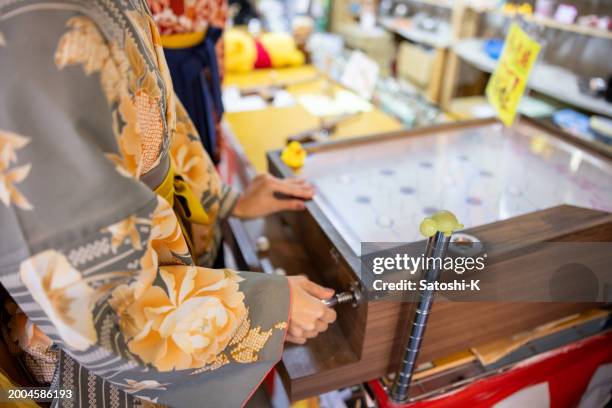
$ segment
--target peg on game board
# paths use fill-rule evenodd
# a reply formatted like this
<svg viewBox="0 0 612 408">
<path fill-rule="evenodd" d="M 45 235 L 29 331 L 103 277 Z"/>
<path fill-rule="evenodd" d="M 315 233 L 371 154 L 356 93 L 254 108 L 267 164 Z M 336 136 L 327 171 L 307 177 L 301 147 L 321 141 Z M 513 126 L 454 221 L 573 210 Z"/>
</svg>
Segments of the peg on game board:
<svg viewBox="0 0 612 408">
<path fill-rule="evenodd" d="M 257 251 L 261 252 L 265 252 L 269 250 L 270 246 L 270 244 L 269 239 L 265 236 L 261 235 L 263 236 L 259 236 L 256 240 L 256 245 Z"/>
</svg>

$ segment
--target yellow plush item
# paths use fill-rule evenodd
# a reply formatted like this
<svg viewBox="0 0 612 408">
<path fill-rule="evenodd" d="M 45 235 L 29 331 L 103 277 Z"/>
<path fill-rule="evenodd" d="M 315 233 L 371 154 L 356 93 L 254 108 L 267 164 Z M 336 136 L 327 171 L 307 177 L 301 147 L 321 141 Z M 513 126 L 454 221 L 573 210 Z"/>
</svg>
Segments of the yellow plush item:
<svg viewBox="0 0 612 408">
<path fill-rule="evenodd" d="M 265 33 L 260 38 L 260 42 L 268 53 L 272 62 L 272 66 L 276 68 L 283 67 L 299 66 L 304 64 L 305 60 L 304 54 L 298 49 L 292 36 L 286 33 Z"/>
<path fill-rule="evenodd" d="M 228 29 L 224 35 L 224 52 L 225 58 L 224 63 L 225 69 L 229 72 L 246 72 L 252 70 L 257 57 L 257 52 L 254 39 L 249 34 L 243 31 L 235 29 Z"/>
</svg>

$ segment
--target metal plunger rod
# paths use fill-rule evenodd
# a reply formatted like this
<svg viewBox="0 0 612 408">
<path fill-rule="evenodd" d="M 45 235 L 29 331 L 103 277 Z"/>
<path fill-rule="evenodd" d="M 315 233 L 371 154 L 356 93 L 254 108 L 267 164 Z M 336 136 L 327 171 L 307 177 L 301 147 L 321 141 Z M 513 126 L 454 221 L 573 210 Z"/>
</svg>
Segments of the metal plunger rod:
<svg viewBox="0 0 612 408">
<path fill-rule="evenodd" d="M 343 292 L 336 292 L 331 298 L 321 301 L 328 307 L 334 307 L 340 304 L 351 303 L 353 307 L 357 307 L 362 300 L 362 293 L 359 285 L 355 282 L 351 285 L 350 290 Z"/>
<path fill-rule="evenodd" d="M 433 302 L 435 290 L 424 290 L 419 292 L 417 305 L 408 340 L 400 367 L 395 376 L 391 391 L 391 397 L 394 402 L 404 402 L 408 397 L 408 392 L 424 333 L 429 313 Z M 441 232 L 437 232 L 428 239 L 426 250 L 425 259 L 438 258 L 444 259 L 447 251 L 450 240 L 450 233 L 448 236 Z M 427 269 L 422 277 L 428 283 L 436 282 L 440 276 L 440 266 L 441 262 L 430 262 L 432 267 Z M 426 285 L 429 287 L 434 285 Z"/>
</svg>

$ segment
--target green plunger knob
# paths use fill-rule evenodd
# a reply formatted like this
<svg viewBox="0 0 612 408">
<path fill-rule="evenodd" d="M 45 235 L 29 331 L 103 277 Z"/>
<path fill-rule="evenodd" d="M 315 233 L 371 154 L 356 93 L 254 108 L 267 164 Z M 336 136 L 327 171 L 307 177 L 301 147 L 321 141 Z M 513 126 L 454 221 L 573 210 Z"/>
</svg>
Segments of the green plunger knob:
<svg viewBox="0 0 612 408">
<path fill-rule="evenodd" d="M 463 228 L 463 224 L 459 223 L 455 215 L 449 211 L 441 210 L 431 216 L 424 219 L 421 223 L 419 229 L 421 234 L 427 237 L 431 237 L 438 232 L 442 232 L 446 236 L 450 236 L 455 231 Z"/>
</svg>

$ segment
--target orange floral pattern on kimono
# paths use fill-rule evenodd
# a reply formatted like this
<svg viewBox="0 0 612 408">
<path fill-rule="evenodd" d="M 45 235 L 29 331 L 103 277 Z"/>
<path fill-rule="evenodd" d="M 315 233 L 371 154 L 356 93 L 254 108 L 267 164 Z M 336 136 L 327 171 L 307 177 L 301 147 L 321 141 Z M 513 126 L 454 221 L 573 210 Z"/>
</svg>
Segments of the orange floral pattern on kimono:
<svg viewBox="0 0 612 408">
<path fill-rule="evenodd" d="M 29 143 L 30 139 L 13 133 L 0 130 L 0 200 L 7 208 L 12 202 L 21 209 L 28 210 L 34 209 L 32 205 L 22 193 L 17 189 L 16 185 L 23 181 L 28 175 L 32 166 L 28 164 L 12 167 L 10 166 L 18 161 L 16 151 L 23 148 Z"/>
<path fill-rule="evenodd" d="M 185 379 L 229 365 L 262 361 L 245 376 L 219 369 L 222 383 L 253 381 L 252 387 L 230 396 L 237 402 L 246 399 L 261 377 L 278 361 L 287 325 L 289 296 L 286 279 L 207 268 L 196 266 L 176 214 L 166 200 L 146 190 L 143 179 L 167 158 L 178 175 L 201 202 L 210 222 L 196 229 L 199 254 L 215 256 L 218 236 L 218 220 L 227 215 L 236 196 L 221 182 L 186 112 L 175 97 L 155 24 L 146 11 L 132 2 L 127 6 L 113 3 L 115 16 L 108 17 L 117 24 L 102 35 L 99 23 L 84 14 L 67 13 L 66 26 L 48 63 L 57 73 L 70 66 L 80 66 L 86 77 L 96 76 L 110 112 L 112 125 L 102 133 L 114 136 L 116 148 L 103 154 L 114 166 L 100 165 L 105 178 L 91 179 L 119 185 L 112 198 L 130 192 L 128 199 L 109 209 L 108 214 L 90 214 L 75 205 L 65 207 L 85 219 L 60 231 L 53 230 L 29 248 L 35 255 L 18 255 L 11 272 L 0 274 L 1 281 L 25 313 L 16 309 L 11 324 L 12 341 L 24 348 L 35 347 L 48 350 L 55 342 L 60 370 L 59 385 L 79 391 L 79 404 L 103 389 L 112 402 L 121 400 L 120 390 L 136 398 L 125 405 L 144 406 L 144 400 L 165 402 L 166 392 L 180 394 Z M 13 206 L 7 216 L 11 228 L 24 233 L 24 243 L 32 238 L 13 219 L 14 214 L 38 214 L 45 209 L 44 194 L 35 194 L 36 183 L 45 183 L 45 161 L 30 159 L 44 157 L 45 142 L 54 142 L 52 134 L 23 136 L 0 129 L 0 208 Z M 272 308 L 260 298 L 273 293 L 280 298 Z M 211 383 L 201 379 L 203 395 L 210 395 Z M 88 142 L 77 131 L 71 140 Z M 61 220 L 62 205 L 52 207 Z M 75 73 L 66 69 L 64 79 Z M 248 315 L 254 306 L 259 313 Z M 94 3 L 83 2 L 83 9 Z"/>
</svg>

